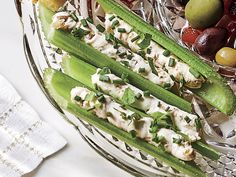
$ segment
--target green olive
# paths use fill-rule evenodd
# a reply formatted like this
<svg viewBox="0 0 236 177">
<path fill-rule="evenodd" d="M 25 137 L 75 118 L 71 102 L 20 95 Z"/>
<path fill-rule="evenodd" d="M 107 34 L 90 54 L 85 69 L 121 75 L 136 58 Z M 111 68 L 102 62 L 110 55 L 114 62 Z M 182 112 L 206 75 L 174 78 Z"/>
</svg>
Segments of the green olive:
<svg viewBox="0 0 236 177">
<path fill-rule="evenodd" d="M 215 58 L 217 63 L 225 66 L 236 67 L 236 50 L 232 48 L 227 47 L 223 47 L 223 48 L 219 50 L 216 54 Z"/>
<path fill-rule="evenodd" d="M 187 4 L 185 8 L 185 15 L 191 26 L 191 27 L 196 28 L 205 28 L 210 26 L 214 24 L 222 17 L 223 11 L 223 5 L 221 1 L 222 0 L 190 0 Z"/>
</svg>

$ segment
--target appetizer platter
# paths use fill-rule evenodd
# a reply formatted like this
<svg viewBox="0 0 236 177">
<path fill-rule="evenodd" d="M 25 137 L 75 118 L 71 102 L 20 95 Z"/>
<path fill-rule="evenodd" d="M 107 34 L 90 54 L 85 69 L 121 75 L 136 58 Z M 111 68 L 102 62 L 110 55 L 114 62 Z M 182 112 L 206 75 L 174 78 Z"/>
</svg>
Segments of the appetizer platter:
<svg viewBox="0 0 236 177">
<path fill-rule="evenodd" d="M 24 43 L 27 59 L 33 74 L 47 97 L 68 122 L 75 126 L 84 138 L 96 151 L 115 164 L 136 176 L 188 176 L 192 177 L 215 176 L 236 176 L 235 143 L 229 138 L 234 138 L 235 128 L 232 124 L 235 117 L 236 101 L 234 90 L 234 80 L 227 80 L 223 77 L 211 66 L 207 64 L 196 54 L 180 45 L 161 31 L 165 31 L 160 15 L 164 10 L 158 11 L 161 6 L 172 13 L 161 1 L 126 1 L 100 0 L 92 1 L 78 0 L 70 1 L 42 0 L 35 2 L 24 0 L 22 2 L 16 1 L 17 9 L 23 23 L 24 31 Z M 221 125 L 225 125 L 224 131 Z"/>
</svg>

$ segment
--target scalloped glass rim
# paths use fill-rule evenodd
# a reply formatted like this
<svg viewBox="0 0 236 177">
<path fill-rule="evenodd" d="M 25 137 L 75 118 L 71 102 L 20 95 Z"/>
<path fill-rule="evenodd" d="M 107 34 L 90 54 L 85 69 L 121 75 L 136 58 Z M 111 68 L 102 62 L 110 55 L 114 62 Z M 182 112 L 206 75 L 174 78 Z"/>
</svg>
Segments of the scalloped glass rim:
<svg viewBox="0 0 236 177">
<path fill-rule="evenodd" d="M 65 119 L 76 128 L 85 141 L 95 150 L 104 157 L 116 165 L 130 173 L 136 176 L 184 176 L 184 175 L 171 168 L 166 166 L 151 156 L 135 148 L 130 146 L 123 142 L 99 130 L 95 126 L 90 125 L 65 111 L 64 112 L 50 96 L 44 86 L 42 78 L 43 76 L 43 70 L 48 67 L 52 67 L 56 69 L 60 69 L 60 64 L 61 58 L 64 52 L 60 51 L 56 47 L 49 44 L 46 40 L 41 30 L 40 23 L 37 12 L 37 6 L 33 5 L 30 0 L 24 0 L 20 1 L 16 0 L 16 6 L 23 25 L 24 33 L 23 32 L 24 47 L 27 60 L 32 73 L 45 95 L 56 109 L 60 112 Z M 230 154 L 226 155 L 222 155 L 222 159 L 218 162 L 213 162 L 206 158 L 199 158 L 197 163 L 201 165 L 201 167 L 209 176 L 213 176 L 235 172 L 229 167 L 229 170 L 217 171 L 217 169 L 226 169 L 226 165 L 225 162 L 228 161 L 227 165 L 235 163 L 235 156 Z M 87 1 L 88 3 L 82 0 L 83 5 L 75 4 L 81 13 L 88 13 L 88 9 L 86 9 L 91 1 Z M 98 9 L 94 9 L 96 5 L 94 3 L 90 6 L 97 15 L 103 13 Z M 143 7 L 147 8 L 150 13 L 149 5 L 145 4 Z M 154 25 L 158 25 L 159 21 L 154 21 Z M 145 18 L 145 12 L 144 17 L 148 22 L 152 21 L 148 18 Z M 138 5 L 134 7 L 138 9 Z M 148 3 L 150 1 L 144 1 Z M 154 13 L 152 15 L 156 17 Z M 148 17 L 150 17 L 149 13 Z"/>
</svg>

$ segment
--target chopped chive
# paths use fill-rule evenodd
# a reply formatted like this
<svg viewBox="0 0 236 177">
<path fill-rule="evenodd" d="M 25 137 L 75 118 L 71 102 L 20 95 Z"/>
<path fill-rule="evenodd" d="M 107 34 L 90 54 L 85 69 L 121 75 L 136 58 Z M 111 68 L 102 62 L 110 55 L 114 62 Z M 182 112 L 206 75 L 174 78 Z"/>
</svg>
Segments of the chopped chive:
<svg viewBox="0 0 236 177">
<path fill-rule="evenodd" d="M 169 83 L 164 83 L 163 87 L 166 89 L 170 89 L 171 88 L 171 84 Z"/>
<path fill-rule="evenodd" d="M 74 99 L 75 101 L 80 102 L 82 100 L 80 96 L 76 95 Z"/>
<path fill-rule="evenodd" d="M 140 73 L 145 73 L 146 72 L 145 68 L 139 68 L 138 71 Z"/>
<path fill-rule="evenodd" d="M 151 54 L 152 51 L 151 48 L 147 48 L 147 54 Z"/>
<path fill-rule="evenodd" d="M 174 76 L 172 75 L 170 75 L 170 77 L 174 82 L 176 80 Z"/>
<path fill-rule="evenodd" d="M 93 107 L 90 107 L 92 108 L 88 108 L 87 111 L 91 111 L 97 108 Z"/>
<path fill-rule="evenodd" d="M 105 99 L 104 95 L 100 95 L 102 96 L 98 97 L 98 101 L 101 103 L 105 103 L 106 99 Z"/>
<path fill-rule="evenodd" d="M 74 21 L 78 22 L 78 18 L 75 13 L 76 12 L 74 12 L 70 14 L 70 16 Z"/>
<path fill-rule="evenodd" d="M 126 52 L 121 52 L 123 53 L 119 53 L 118 55 L 120 58 L 124 58 L 127 54 Z"/>
<path fill-rule="evenodd" d="M 149 65 L 152 71 L 152 73 L 156 74 L 158 77 L 158 72 L 157 72 L 153 62 L 153 59 L 149 57 L 148 60 Z"/>
<path fill-rule="evenodd" d="M 174 67 L 176 64 L 176 62 L 174 58 L 170 58 L 169 61 L 168 66 L 170 67 Z"/>
<path fill-rule="evenodd" d="M 100 70 L 99 70 L 98 74 L 103 75 L 107 74 L 111 74 L 111 72 L 109 68 L 108 67 L 104 67 Z"/>
<path fill-rule="evenodd" d="M 96 95 L 98 97 L 102 96 L 104 94 L 100 92 L 97 92 Z"/>
<path fill-rule="evenodd" d="M 111 117 L 114 115 L 110 112 L 108 112 L 107 111 L 106 116 Z"/>
<path fill-rule="evenodd" d="M 198 129 L 202 128 L 202 124 L 201 123 L 200 118 L 196 118 L 198 119 L 195 119 L 195 124 L 197 128 Z"/>
<path fill-rule="evenodd" d="M 176 138 L 173 138 L 173 143 L 180 145 L 182 143 L 182 139 L 178 138 L 180 139 Z"/>
<path fill-rule="evenodd" d="M 120 61 L 120 63 L 122 63 L 125 67 L 129 67 L 129 62 L 127 61 Z"/>
<path fill-rule="evenodd" d="M 144 38 L 143 41 L 138 44 L 141 49 L 143 49 L 147 48 L 150 44 L 152 37 L 152 35 L 147 33 L 146 33 Z"/>
<path fill-rule="evenodd" d="M 118 19 L 117 21 L 116 19 L 112 24 L 112 29 L 114 29 L 119 23 Z"/>
<path fill-rule="evenodd" d="M 138 35 L 132 39 L 131 38 L 131 42 L 134 42 L 138 40 L 139 38 L 140 40 L 140 36 Z"/>
<path fill-rule="evenodd" d="M 88 27 L 88 24 L 86 20 L 84 19 L 82 19 L 81 22 L 84 27 Z"/>
<path fill-rule="evenodd" d="M 71 34 L 75 37 L 77 37 L 81 39 L 81 38 L 90 33 L 90 31 L 83 30 L 82 28 L 77 28 L 79 29 L 75 28 L 71 31 Z"/>
<path fill-rule="evenodd" d="M 100 81 L 110 83 L 110 79 L 109 76 L 104 75 L 100 75 L 99 79 Z"/>
<path fill-rule="evenodd" d="M 151 140 L 157 143 L 161 143 L 164 142 L 165 138 L 162 136 L 156 136 Z"/>
<path fill-rule="evenodd" d="M 127 83 L 129 83 L 128 76 L 128 74 L 126 73 L 122 73 L 121 78 L 123 80 Z"/>
<path fill-rule="evenodd" d="M 150 130 L 149 132 L 152 133 L 157 133 L 157 132 L 159 128 L 158 127 L 153 125 Z"/>
<path fill-rule="evenodd" d="M 140 120 L 142 117 L 137 113 L 132 113 L 134 114 L 130 115 L 130 119 Z"/>
<path fill-rule="evenodd" d="M 145 97 L 149 97 L 150 95 L 150 91 L 148 90 L 146 91 L 144 91 L 143 94 Z"/>
<path fill-rule="evenodd" d="M 116 79 L 118 80 L 112 80 L 112 83 L 115 84 L 120 85 L 124 85 L 125 83 L 125 81 L 121 79 Z"/>
<path fill-rule="evenodd" d="M 168 106 L 165 110 L 166 112 L 169 111 L 170 107 Z"/>
<path fill-rule="evenodd" d="M 87 17 L 86 19 L 89 23 L 93 24 L 94 22 L 92 18 L 91 17 Z"/>
<path fill-rule="evenodd" d="M 200 73 L 192 68 L 190 68 L 189 71 L 195 78 L 198 78 L 202 75 Z"/>
<path fill-rule="evenodd" d="M 135 96 L 136 99 L 138 100 L 142 98 L 142 94 L 141 93 L 137 93 Z"/>
<path fill-rule="evenodd" d="M 142 57 L 145 58 L 145 51 L 141 50 L 140 49 L 137 53 Z"/>
<path fill-rule="evenodd" d="M 54 51 L 58 54 L 61 55 L 63 54 L 62 49 L 58 48 Z"/>
<path fill-rule="evenodd" d="M 133 57 L 133 55 L 132 54 L 128 54 L 127 57 L 127 59 L 131 60 Z"/>
<path fill-rule="evenodd" d="M 98 103 L 97 103 L 94 105 L 96 109 L 102 108 L 103 106 L 101 102 L 100 102 Z"/>
<path fill-rule="evenodd" d="M 124 28 L 118 28 L 118 32 L 121 33 L 126 33 L 126 29 Z"/>
<path fill-rule="evenodd" d="M 106 32 L 105 37 L 106 40 L 112 42 L 110 41 L 114 41 L 114 37 L 111 33 L 107 33 Z"/>
<path fill-rule="evenodd" d="M 162 54 L 166 57 L 169 57 L 171 53 L 169 50 L 165 50 Z"/>
<path fill-rule="evenodd" d="M 129 133 L 131 134 L 132 138 L 136 138 L 137 135 L 135 130 L 131 130 Z"/>
<path fill-rule="evenodd" d="M 95 27 L 97 28 L 99 32 L 103 33 L 105 30 L 105 28 L 100 24 L 99 24 Z"/>
<path fill-rule="evenodd" d="M 109 20 L 110 21 L 111 21 L 116 17 L 114 15 L 110 17 Z"/>
<path fill-rule="evenodd" d="M 191 121 L 191 119 L 187 116 L 185 116 L 184 119 L 187 123 L 190 123 Z"/>
</svg>

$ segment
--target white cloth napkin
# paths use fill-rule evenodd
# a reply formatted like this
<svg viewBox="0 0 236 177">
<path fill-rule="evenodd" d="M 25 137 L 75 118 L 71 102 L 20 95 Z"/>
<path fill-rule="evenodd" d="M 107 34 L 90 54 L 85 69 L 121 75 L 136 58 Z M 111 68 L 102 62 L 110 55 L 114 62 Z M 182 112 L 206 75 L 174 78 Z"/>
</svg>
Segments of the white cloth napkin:
<svg viewBox="0 0 236 177">
<path fill-rule="evenodd" d="M 66 145 L 66 141 L 54 130 L 46 123 L 39 119 L 39 115 L 33 110 L 31 106 L 24 101 L 22 99 L 11 85 L 4 77 L 0 75 L 0 177 L 19 177 L 34 170 L 46 157 L 56 152 L 62 148 Z"/>
</svg>

